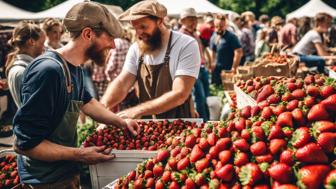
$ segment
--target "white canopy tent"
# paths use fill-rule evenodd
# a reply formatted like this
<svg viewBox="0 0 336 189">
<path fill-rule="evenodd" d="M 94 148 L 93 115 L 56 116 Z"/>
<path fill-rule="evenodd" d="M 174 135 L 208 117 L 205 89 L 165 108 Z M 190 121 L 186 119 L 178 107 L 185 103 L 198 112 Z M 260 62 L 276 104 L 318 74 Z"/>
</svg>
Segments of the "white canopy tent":
<svg viewBox="0 0 336 189">
<path fill-rule="evenodd" d="M 1 0 L 0 1 L 0 22 L 14 21 L 17 20 L 28 19 L 33 18 L 34 13 L 32 12 L 27 11 L 16 7 L 5 2 Z"/>
<path fill-rule="evenodd" d="M 227 14 L 230 16 L 228 17 L 234 16 L 239 14 L 229 10 L 224 10 L 218 7 L 207 0 L 158 0 L 158 2 L 159 2 L 165 6 L 166 6 L 168 13 L 168 15 L 174 17 L 178 17 L 182 11 L 183 10 L 187 8 L 194 8 L 198 14 L 216 13 Z"/>
<path fill-rule="evenodd" d="M 306 16 L 310 17 L 314 17 L 317 13 L 321 12 L 325 12 L 333 16 L 334 17 L 336 17 L 336 9 L 333 8 L 328 5 L 321 0 L 310 0 L 310 1 L 298 9 L 288 14 L 286 17 L 287 20 L 293 18 L 298 18 Z"/>
</svg>

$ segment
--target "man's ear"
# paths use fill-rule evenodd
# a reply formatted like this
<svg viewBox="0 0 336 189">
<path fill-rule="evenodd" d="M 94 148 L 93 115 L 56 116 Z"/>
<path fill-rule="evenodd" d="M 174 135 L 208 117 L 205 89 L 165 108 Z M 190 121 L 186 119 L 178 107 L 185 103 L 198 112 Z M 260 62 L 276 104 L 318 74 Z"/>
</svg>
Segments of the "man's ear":
<svg viewBox="0 0 336 189">
<path fill-rule="evenodd" d="M 31 38 L 26 42 L 28 46 L 34 46 L 36 42 L 34 39 Z"/>
<path fill-rule="evenodd" d="M 81 35 L 83 39 L 91 41 L 89 40 L 92 40 L 94 33 L 91 28 L 87 27 L 83 29 Z"/>
</svg>

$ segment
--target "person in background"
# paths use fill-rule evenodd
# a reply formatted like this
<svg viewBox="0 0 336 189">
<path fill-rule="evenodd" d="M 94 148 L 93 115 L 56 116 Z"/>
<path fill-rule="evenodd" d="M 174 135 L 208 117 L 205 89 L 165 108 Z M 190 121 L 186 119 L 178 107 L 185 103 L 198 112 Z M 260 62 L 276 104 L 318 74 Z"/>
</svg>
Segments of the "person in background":
<svg viewBox="0 0 336 189">
<path fill-rule="evenodd" d="M 211 66 L 213 70 L 212 75 L 212 83 L 218 85 L 222 85 L 221 74 L 222 70 L 231 71 L 235 74 L 243 55 L 243 51 L 241 45 L 237 36 L 231 32 L 227 30 L 228 25 L 228 21 L 225 15 L 216 15 L 214 22 L 215 26 L 215 32 L 212 36 L 210 42 L 210 48 L 212 52 L 213 62 Z"/>
<path fill-rule="evenodd" d="M 262 16 L 261 14 L 258 20 L 259 22 L 259 27 L 262 29 L 270 27 L 269 26 L 269 20 L 270 20 L 268 15 L 264 14 Z"/>
<path fill-rule="evenodd" d="M 240 42 L 243 50 L 244 54 L 241 60 L 240 65 L 244 65 L 247 62 L 253 61 L 254 59 L 255 41 L 253 38 L 253 34 L 249 24 L 248 25 L 248 21 L 243 18 L 245 17 L 241 17 L 240 20 L 239 27 L 241 31 L 241 35 L 239 37 Z"/>
<path fill-rule="evenodd" d="M 286 24 L 280 29 L 279 34 L 279 44 L 281 48 L 292 48 L 297 43 L 298 31 L 297 33 L 298 20 L 297 18 L 293 18 L 288 20 L 287 24 Z"/>
<path fill-rule="evenodd" d="M 298 41 L 302 39 L 302 38 L 306 33 L 312 29 L 312 19 L 309 17 L 303 17 L 299 19 L 298 24 L 299 25 L 298 28 Z"/>
<path fill-rule="evenodd" d="M 22 21 L 14 28 L 12 37 L 8 42 L 10 46 L 15 50 L 7 55 L 6 70 L 6 74 L 7 76 L 9 89 L 17 107 L 21 107 L 22 104 L 21 93 L 23 74 L 24 71 L 28 65 L 35 58 L 44 52 L 44 42 L 46 38 L 45 34 L 41 28 L 37 25 L 26 21 Z"/>
<path fill-rule="evenodd" d="M 209 95 L 209 79 L 208 72 L 206 68 L 206 61 L 203 54 L 204 50 L 204 48 L 200 39 L 196 32 L 197 22 L 198 24 L 197 15 L 197 14 L 194 8 L 187 8 L 182 11 L 180 15 L 180 21 L 182 25 L 180 32 L 195 38 L 198 43 L 199 47 L 199 51 L 201 55 L 201 65 L 199 74 L 198 78 L 195 83 L 193 90 L 193 94 L 195 98 L 196 108 L 197 111 L 200 116 L 204 121 L 208 121 L 209 119 L 209 111 L 206 99 Z"/>
<path fill-rule="evenodd" d="M 257 31 L 261 28 L 257 22 L 256 23 L 256 18 L 254 13 L 250 11 L 246 11 L 241 14 L 241 16 L 244 20 L 248 22 L 248 24 L 252 31 L 253 35 L 253 39 L 255 42 L 257 35 Z"/>
<path fill-rule="evenodd" d="M 120 103 L 125 98 L 129 91 L 137 81 L 139 96 L 139 105 L 129 108 L 118 113 L 121 117 L 138 118 L 142 117 L 149 118 L 189 118 L 194 117 L 193 112 L 193 107 L 191 95 L 192 90 L 199 73 L 201 59 L 197 42 L 194 38 L 168 29 L 164 24 L 163 19 L 167 14 L 167 10 L 165 6 L 156 1 L 141 1 L 131 7 L 118 17 L 123 21 L 130 21 L 136 32 L 137 40 L 129 49 L 122 72 L 109 86 L 101 101 L 105 106 L 111 109 Z"/>
<path fill-rule="evenodd" d="M 273 48 L 278 47 L 279 39 L 279 35 L 278 33 L 281 29 L 283 25 L 283 20 L 282 18 L 278 16 L 273 16 L 271 20 L 271 27 L 268 32 L 268 39 L 270 46 L 275 47 Z"/>
<path fill-rule="evenodd" d="M 268 38 L 268 31 L 266 29 L 263 29 L 258 31 L 259 33 L 260 31 L 259 35 L 259 39 L 256 43 L 255 52 L 255 57 L 258 58 L 265 54 L 266 52 L 267 54 L 270 50 L 270 47 L 269 46 L 267 36 Z"/>
<path fill-rule="evenodd" d="M 25 185 L 24 188 L 37 189 L 53 188 L 79 189 L 79 163 L 93 164 L 113 159 L 115 155 L 111 154 L 111 149 L 104 146 L 95 146 L 83 148 L 77 148 L 77 131 L 76 126 L 80 110 L 98 122 L 114 125 L 125 131 L 135 135 L 139 132 L 139 127 L 136 121 L 129 119 L 122 119 L 107 109 L 90 95 L 84 86 L 82 65 L 89 59 L 93 59 L 96 64 L 105 64 L 105 53 L 114 47 L 114 38 L 120 37 L 122 32 L 121 25 L 105 6 L 94 2 L 83 2 L 74 5 L 65 15 L 64 24 L 70 35 L 70 41 L 64 46 L 54 51 L 48 51 L 35 59 L 28 66 L 23 74 L 22 97 L 22 105 L 16 113 L 13 124 L 15 137 L 14 149 L 19 155 L 17 156 L 18 170 L 21 183 Z"/>
<path fill-rule="evenodd" d="M 329 56 L 328 50 L 326 46 L 324 41 L 323 34 L 328 32 L 329 27 L 331 26 L 332 20 L 332 16 L 326 13 L 318 13 L 314 18 L 314 23 L 315 25 L 313 29 L 306 33 L 300 41 L 296 45 L 293 49 L 293 53 L 299 56 L 301 62 L 304 62 L 307 67 L 316 67 L 320 73 L 324 73 L 324 67 L 326 63 L 325 59 L 329 59 L 323 56 Z"/>
<path fill-rule="evenodd" d="M 205 48 L 210 46 L 209 45 L 210 39 L 214 31 L 214 20 L 212 15 L 207 15 L 205 18 L 205 22 L 199 26 L 199 30 L 200 36 L 199 36 L 202 42 L 202 44 Z"/>
<path fill-rule="evenodd" d="M 45 32 L 47 37 L 45 41 L 45 46 L 46 50 L 50 50 L 48 49 L 54 50 L 59 48 L 63 46 L 61 42 L 61 38 L 64 32 L 64 28 L 61 22 L 58 20 L 54 18 L 47 18 L 43 21 L 42 26 L 42 27 Z"/>
</svg>

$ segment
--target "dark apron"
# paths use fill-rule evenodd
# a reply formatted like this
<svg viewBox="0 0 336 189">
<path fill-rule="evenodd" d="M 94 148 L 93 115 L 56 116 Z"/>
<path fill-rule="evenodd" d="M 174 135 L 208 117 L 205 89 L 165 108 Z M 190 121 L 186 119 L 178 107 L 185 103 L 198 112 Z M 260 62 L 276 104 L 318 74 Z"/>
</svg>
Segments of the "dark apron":
<svg viewBox="0 0 336 189">
<path fill-rule="evenodd" d="M 79 163 L 70 161 L 66 161 L 48 162 L 32 159 L 26 156 L 22 156 L 23 165 L 27 172 L 31 174 L 33 178 L 39 180 L 42 184 L 27 185 L 24 187 L 33 188 L 47 188 L 70 189 L 79 188 Z M 76 147 L 77 135 L 76 126 L 79 115 L 80 109 L 84 102 L 80 101 L 70 100 L 66 111 L 61 122 L 54 131 L 47 139 L 52 142 L 61 145 L 71 147 Z M 71 82 L 71 75 L 66 61 L 62 59 L 62 63 L 56 59 L 51 57 L 41 57 L 41 59 L 50 59 L 54 61 L 61 66 L 65 77 L 67 90 L 68 95 L 70 96 L 72 91 Z M 82 72 L 80 79 L 81 92 L 80 93 L 80 99 L 83 99 L 83 74 Z"/>
<path fill-rule="evenodd" d="M 156 65 L 148 65 L 144 62 L 142 54 L 138 60 L 139 70 L 138 68 L 137 78 L 139 89 L 139 99 L 140 103 L 147 102 L 147 101 L 155 99 L 172 90 L 173 82 L 170 73 L 169 64 L 171 47 L 172 35 L 171 31 L 168 44 L 163 63 Z M 156 118 L 160 119 L 175 118 L 191 118 L 191 95 L 183 104 L 168 111 L 163 113 L 150 116 L 145 116 L 142 118 Z"/>
</svg>

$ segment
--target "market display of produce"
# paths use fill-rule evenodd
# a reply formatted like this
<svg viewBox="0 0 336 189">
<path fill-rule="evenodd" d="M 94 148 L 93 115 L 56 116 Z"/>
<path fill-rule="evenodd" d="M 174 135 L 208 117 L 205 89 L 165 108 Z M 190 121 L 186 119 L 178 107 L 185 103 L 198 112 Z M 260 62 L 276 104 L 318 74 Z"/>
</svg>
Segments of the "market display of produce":
<svg viewBox="0 0 336 189">
<path fill-rule="evenodd" d="M 17 168 L 16 157 L 15 155 L 6 155 L 2 157 L 0 157 L 0 189 L 9 189 L 19 184 L 20 180 L 19 179 Z"/>
<path fill-rule="evenodd" d="M 83 143 L 83 147 L 94 146 L 105 146 L 120 150 L 134 150 L 132 149 L 141 150 L 147 150 L 154 151 L 163 147 L 166 145 L 165 141 L 169 138 L 180 135 L 183 131 L 187 129 L 191 129 L 197 127 L 196 122 L 185 121 L 180 119 L 178 120 L 170 121 L 166 120 L 162 121 L 138 121 L 141 130 L 139 134 L 134 138 L 127 130 L 123 130 L 119 128 L 114 126 L 99 130 L 95 132 L 86 139 Z"/>
<path fill-rule="evenodd" d="M 225 121 L 217 123 L 208 123 L 201 128 L 188 129 L 172 142 L 167 142 L 166 148 L 160 150 L 156 157 L 148 160 L 138 165 L 137 169 L 120 179 L 114 188 L 187 188 L 270 188 L 279 189 L 304 188 L 308 189 L 331 188 L 336 188 L 336 172 L 335 168 L 336 138 L 336 83 L 333 79 L 320 75 L 309 75 L 303 79 L 278 77 L 257 78 L 244 82 L 237 83 L 239 87 L 250 95 L 258 102 L 258 106 L 247 106 L 240 110 L 235 109 Z"/>
</svg>

